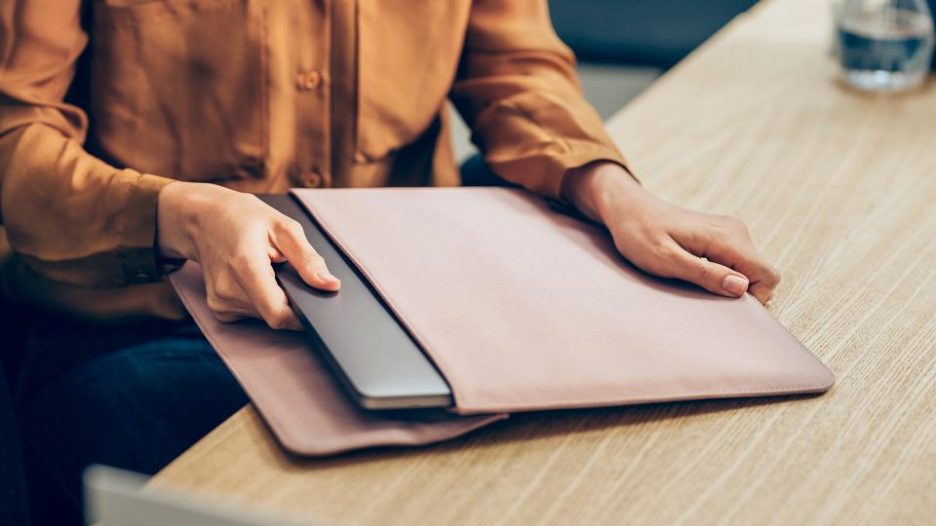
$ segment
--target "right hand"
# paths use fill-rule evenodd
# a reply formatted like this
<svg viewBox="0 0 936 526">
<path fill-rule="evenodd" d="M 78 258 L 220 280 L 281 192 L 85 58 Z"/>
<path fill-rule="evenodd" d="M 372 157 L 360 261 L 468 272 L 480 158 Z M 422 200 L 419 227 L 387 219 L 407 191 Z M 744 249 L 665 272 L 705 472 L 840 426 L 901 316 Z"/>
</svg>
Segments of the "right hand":
<svg viewBox="0 0 936 526">
<path fill-rule="evenodd" d="M 289 307 L 285 294 L 276 281 L 272 264 L 288 261 L 308 285 L 325 291 L 338 291 L 341 282 L 329 272 L 323 259 L 308 242 L 299 223 L 264 203 L 255 196 L 207 183 L 173 182 L 160 191 L 158 203 L 158 250 L 166 257 L 187 259 L 199 262 L 203 271 L 207 290 L 207 305 L 219 320 L 227 322 L 247 317 L 261 318 L 273 329 L 301 329 L 301 325 Z"/>
<path fill-rule="evenodd" d="M 562 194 L 585 215 L 601 222 L 607 226 L 620 253 L 633 264 L 651 274 L 691 282 L 715 294 L 738 298 L 748 292 L 761 302 L 767 304 L 780 278 L 779 273 L 759 254 L 745 226 L 735 219 L 683 209 L 661 200 L 646 190 L 622 167 L 614 163 L 602 162 L 589 164 L 570 173 L 563 182 Z"/>
</svg>

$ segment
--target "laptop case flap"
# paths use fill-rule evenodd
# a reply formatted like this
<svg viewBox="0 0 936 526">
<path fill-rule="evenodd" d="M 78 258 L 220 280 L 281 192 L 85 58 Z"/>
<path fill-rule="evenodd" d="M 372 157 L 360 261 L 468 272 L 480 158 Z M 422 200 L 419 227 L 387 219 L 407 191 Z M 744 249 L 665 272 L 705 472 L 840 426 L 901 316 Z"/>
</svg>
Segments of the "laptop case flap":
<svg viewBox="0 0 936 526">
<path fill-rule="evenodd" d="M 199 264 L 188 262 L 170 277 L 176 290 L 201 330 L 235 376 L 284 448 L 295 454 L 315 456 L 336 454 L 351 450 L 376 446 L 412 446 L 432 443 L 456 437 L 506 417 L 502 415 L 463 417 L 441 410 L 400 413 L 371 412 L 360 408 L 349 399 L 313 351 L 302 333 L 289 331 L 274 331 L 259 321 L 249 320 L 233 323 L 223 323 L 217 320 L 207 307 L 204 282 Z"/>
</svg>

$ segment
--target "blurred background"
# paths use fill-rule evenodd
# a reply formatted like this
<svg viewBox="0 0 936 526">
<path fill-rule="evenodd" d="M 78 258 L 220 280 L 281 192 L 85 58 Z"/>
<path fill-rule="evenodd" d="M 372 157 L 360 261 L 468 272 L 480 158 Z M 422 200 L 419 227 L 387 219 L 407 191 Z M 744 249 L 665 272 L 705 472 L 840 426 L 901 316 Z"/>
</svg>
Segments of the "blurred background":
<svg viewBox="0 0 936 526">
<path fill-rule="evenodd" d="M 574 51 L 579 61 L 578 69 L 586 96 L 605 120 L 631 100 L 663 73 L 733 18 L 755 4 L 757 0 L 549 0 L 551 15 L 558 34 Z M 476 152 L 470 143 L 468 130 L 457 116 L 452 119 L 456 156 L 460 162 Z"/>
</svg>

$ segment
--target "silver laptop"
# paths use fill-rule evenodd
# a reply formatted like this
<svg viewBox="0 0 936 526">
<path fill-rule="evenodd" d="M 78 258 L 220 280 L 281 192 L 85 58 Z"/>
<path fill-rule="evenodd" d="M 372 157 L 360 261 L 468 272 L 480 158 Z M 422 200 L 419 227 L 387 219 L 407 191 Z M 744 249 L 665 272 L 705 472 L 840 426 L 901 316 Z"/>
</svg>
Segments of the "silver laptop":
<svg viewBox="0 0 936 526">
<path fill-rule="evenodd" d="M 343 282 L 339 293 L 322 292 L 307 286 L 289 264 L 277 265 L 277 279 L 285 291 L 292 308 L 305 327 L 309 343 L 323 358 L 343 385 L 348 395 L 362 407 L 373 410 L 401 410 L 451 407 L 453 403 L 451 389 L 437 368 L 366 280 L 295 200 L 289 195 L 260 196 L 267 203 L 301 224 L 309 241 L 325 260 L 331 273 Z"/>
</svg>

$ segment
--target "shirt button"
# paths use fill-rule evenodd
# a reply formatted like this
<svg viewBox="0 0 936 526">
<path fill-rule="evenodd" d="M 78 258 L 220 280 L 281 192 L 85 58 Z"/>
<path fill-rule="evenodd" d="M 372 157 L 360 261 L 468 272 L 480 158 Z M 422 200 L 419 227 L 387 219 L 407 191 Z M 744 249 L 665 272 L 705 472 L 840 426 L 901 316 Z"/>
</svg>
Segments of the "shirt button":
<svg viewBox="0 0 936 526">
<path fill-rule="evenodd" d="M 299 73 L 297 76 L 297 86 L 300 91 L 311 91 L 317 88 L 321 83 L 321 74 L 315 71 L 311 71 L 309 72 Z"/>
<path fill-rule="evenodd" d="M 306 187 L 312 188 L 321 187 L 323 179 L 320 173 L 316 171 L 313 171 L 306 175 L 305 179 L 305 183 Z"/>
</svg>

